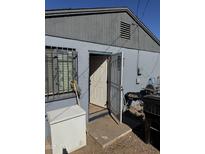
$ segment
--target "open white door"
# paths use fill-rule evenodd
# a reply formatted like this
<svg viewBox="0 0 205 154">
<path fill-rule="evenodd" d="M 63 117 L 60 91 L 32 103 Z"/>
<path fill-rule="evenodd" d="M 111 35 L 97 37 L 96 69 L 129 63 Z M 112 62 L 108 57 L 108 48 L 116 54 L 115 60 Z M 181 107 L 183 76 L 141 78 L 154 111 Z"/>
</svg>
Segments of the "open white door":
<svg viewBox="0 0 205 154">
<path fill-rule="evenodd" d="M 90 103 L 94 104 L 101 107 L 106 108 L 107 106 L 107 57 L 105 56 L 93 56 L 91 60 L 92 64 L 89 65 L 91 65 L 90 70 L 91 74 L 90 77 Z"/>
<path fill-rule="evenodd" d="M 109 94 L 109 108 L 111 115 L 115 120 L 117 123 L 121 123 L 122 121 L 122 105 L 123 97 L 122 92 L 121 88 L 122 89 L 123 65 L 123 54 L 121 53 L 117 53 L 112 55 L 111 56 L 111 57 L 109 65 L 110 70 L 109 71 Z"/>
</svg>

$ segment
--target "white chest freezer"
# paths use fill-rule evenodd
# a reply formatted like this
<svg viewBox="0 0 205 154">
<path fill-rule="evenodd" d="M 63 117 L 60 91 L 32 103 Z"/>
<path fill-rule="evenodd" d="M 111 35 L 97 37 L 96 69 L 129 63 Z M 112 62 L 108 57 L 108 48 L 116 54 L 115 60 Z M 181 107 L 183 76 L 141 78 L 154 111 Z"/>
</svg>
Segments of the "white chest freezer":
<svg viewBox="0 0 205 154">
<path fill-rule="evenodd" d="M 74 151 L 86 145 L 86 113 L 80 106 L 76 105 L 68 107 L 67 107 L 47 112 L 47 115 L 50 126 L 51 132 L 51 136 L 52 148 L 53 154 L 61 154 L 64 152 L 62 151 L 67 151 L 69 153 Z"/>
</svg>

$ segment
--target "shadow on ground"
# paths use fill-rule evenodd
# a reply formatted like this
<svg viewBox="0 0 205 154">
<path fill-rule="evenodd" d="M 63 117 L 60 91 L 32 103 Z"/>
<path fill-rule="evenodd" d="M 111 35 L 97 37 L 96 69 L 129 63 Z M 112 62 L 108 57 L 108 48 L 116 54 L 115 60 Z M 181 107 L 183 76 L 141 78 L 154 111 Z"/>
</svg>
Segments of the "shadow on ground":
<svg viewBox="0 0 205 154">
<path fill-rule="evenodd" d="M 127 111 L 123 113 L 123 123 L 124 123 L 131 127 L 134 134 L 136 134 L 145 144 L 145 141 L 144 122 L 141 117 L 137 117 L 128 111 Z M 160 133 L 153 130 L 151 130 L 151 135 L 150 144 L 153 145 L 156 149 L 160 150 Z"/>
</svg>

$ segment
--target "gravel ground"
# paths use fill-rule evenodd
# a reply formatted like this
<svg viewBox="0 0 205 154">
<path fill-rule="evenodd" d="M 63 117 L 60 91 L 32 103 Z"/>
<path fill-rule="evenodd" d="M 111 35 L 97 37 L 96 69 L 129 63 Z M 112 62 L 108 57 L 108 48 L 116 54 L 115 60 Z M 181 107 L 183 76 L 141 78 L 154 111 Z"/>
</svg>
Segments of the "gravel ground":
<svg viewBox="0 0 205 154">
<path fill-rule="evenodd" d="M 156 148 L 149 144 L 145 144 L 134 132 L 130 132 L 130 133 L 123 137 L 117 140 L 117 141 L 103 149 L 88 133 L 87 136 L 87 145 L 84 147 L 70 154 L 159 154 L 160 152 Z M 48 154 L 52 154 L 51 151 L 49 144 L 50 143 L 46 143 L 46 149 L 45 153 Z"/>
<path fill-rule="evenodd" d="M 135 133 L 131 132 L 130 133 L 123 137 L 118 140 L 104 149 L 99 145 L 95 141 L 91 136 L 87 135 L 87 146 L 84 147 L 72 153 L 73 154 L 136 154 L 159 154 L 160 152 L 150 144 L 145 144 Z"/>
<path fill-rule="evenodd" d="M 134 132 L 131 132 L 128 134 L 119 139 L 112 144 L 103 149 L 88 133 L 87 136 L 87 145 L 84 147 L 76 151 L 71 153 L 72 154 L 158 154 L 160 153 L 159 150 L 154 147 L 150 144 L 146 144 L 140 139 L 144 136 L 142 136 L 143 132 L 141 131 L 145 129 L 141 128 L 142 125 L 137 128 L 138 129 L 133 129 Z M 47 146 L 46 154 L 51 154 L 51 150 L 47 142 L 46 145 L 47 143 L 46 148 Z"/>
</svg>

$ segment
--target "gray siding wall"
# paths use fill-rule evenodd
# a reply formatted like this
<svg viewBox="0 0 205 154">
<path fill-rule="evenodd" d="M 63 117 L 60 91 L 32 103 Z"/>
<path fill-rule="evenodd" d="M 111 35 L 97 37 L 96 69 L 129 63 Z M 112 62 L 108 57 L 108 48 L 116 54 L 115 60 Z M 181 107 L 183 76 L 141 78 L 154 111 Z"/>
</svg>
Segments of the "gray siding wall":
<svg viewBox="0 0 205 154">
<path fill-rule="evenodd" d="M 103 44 L 123 47 L 135 49 L 139 49 L 147 51 L 154 51 L 159 52 L 160 49 L 158 44 L 140 27 L 136 28 L 137 26 L 136 22 L 126 13 L 111 13 L 107 14 L 100 14 L 86 15 L 72 16 L 62 17 L 50 18 L 46 18 L 45 24 L 46 28 L 45 30 L 47 35 L 63 37 L 73 39 L 81 40 Z M 120 21 L 122 21 L 131 24 L 131 39 L 127 40 L 119 37 L 120 35 Z M 139 32 L 139 41 L 138 38 L 138 30 Z"/>
</svg>

